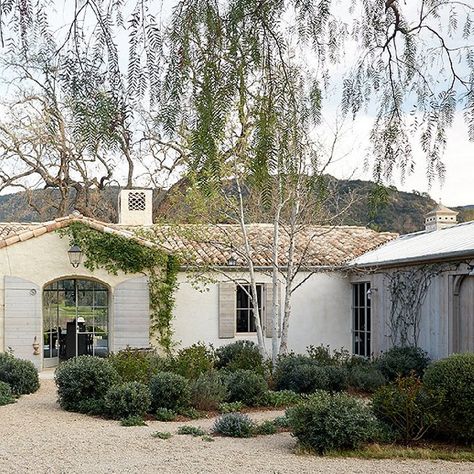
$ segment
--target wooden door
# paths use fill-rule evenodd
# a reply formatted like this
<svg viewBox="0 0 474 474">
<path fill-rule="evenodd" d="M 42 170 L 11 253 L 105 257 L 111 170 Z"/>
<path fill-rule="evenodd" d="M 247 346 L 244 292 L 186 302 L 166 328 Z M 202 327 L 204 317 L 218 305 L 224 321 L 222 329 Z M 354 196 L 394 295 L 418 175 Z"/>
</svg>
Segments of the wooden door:
<svg viewBox="0 0 474 474">
<path fill-rule="evenodd" d="M 459 296 L 459 327 L 457 344 L 455 344 L 455 348 L 456 352 L 474 352 L 474 276 L 468 276 L 462 281 Z"/>
</svg>

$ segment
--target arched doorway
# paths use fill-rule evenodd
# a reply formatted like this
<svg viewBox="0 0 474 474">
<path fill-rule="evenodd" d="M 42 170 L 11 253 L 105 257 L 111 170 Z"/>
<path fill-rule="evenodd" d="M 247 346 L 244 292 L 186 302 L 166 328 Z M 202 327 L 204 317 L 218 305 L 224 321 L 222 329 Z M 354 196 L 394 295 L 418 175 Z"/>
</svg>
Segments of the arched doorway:
<svg viewBox="0 0 474 474">
<path fill-rule="evenodd" d="M 73 278 L 59 280 L 45 286 L 43 293 L 43 367 L 54 367 L 62 360 L 85 354 L 99 356 L 106 356 L 109 349 L 109 331 L 108 327 L 109 303 L 109 292 L 107 286 L 99 282 L 92 280 Z"/>
</svg>

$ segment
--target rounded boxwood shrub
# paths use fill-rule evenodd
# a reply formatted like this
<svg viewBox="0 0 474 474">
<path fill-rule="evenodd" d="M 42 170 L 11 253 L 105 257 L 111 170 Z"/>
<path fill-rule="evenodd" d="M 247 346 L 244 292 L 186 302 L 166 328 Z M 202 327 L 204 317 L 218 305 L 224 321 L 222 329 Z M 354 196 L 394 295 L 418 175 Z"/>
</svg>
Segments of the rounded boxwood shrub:
<svg viewBox="0 0 474 474">
<path fill-rule="evenodd" d="M 108 414 L 112 417 L 118 419 L 133 417 L 142 417 L 147 413 L 151 403 L 150 393 L 147 385 L 137 382 L 127 382 L 123 384 L 114 386 L 109 389 L 105 397 L 105 407 Z"/>
<path fill-rule="evenodd" d="M 7 383 L 10 387 L 11 391 L 14 395 L 20 395 L 33 393 L 37 391 L 39 387 L 39 383 L 38 372 L 33 363 L 29 361 L 15 358 L 13 355 L 6 353 L 0 353 L 0 381 Z"/>
<path fill-rule="evenodd" d="M 312 395 L 307 401 L 287 410 L 286 414 L 290 428 L 293 434 L 303 446 L 315 450 L 321 455 L 330 450 L 353 449 L 368 441 L 375 439 L 379 429 L 377 420 L 368 406 L 361 401 L 344 393 L 331 394 L 327 392 L 321 391 Z"/>
<path fill-rule="evenodd" d="M 324 369 L 327 379 L 327 387 L 320 387 L 333 392 L 346 390 L 349 385 L 349 373 L 347 368 L 338 366 L 325 366 Z"/>
<path fill-rule="evenodd" d="M 0 382 L 0 406 L 6 405 L 14 402 L 14 398 L 11 389 L 10 385 L 4 382 Z"/>
<path fill-rule="evenodd" d="M 367 392 L 373 392 L 388 382 L 382 372 L 373 365 L 364 365 L 360 364 L 353 367 L 350 372 L 349 381 L 350 385 L 355 388 Z"/>
<path fill-rule="evenodd" d="M 56 370 L 55 375 L 55 381 L 58 388 L 58 400 L 61 407 L 66 410 L 84 413 L 101 414 L 105 411 L 104 400 L 109 389 L 120 382 L 120 378 L 117 372 L 110 362 L 106 359 L 86 355 L 82 355 L 63 362 Z"/>
<path fill-rule="evenodd" d="M 226 385 L 221 374 L 216 371 L 201 374 L 198 379 L 191 384 L 191 405 L 200 410 L 214 410 L 218 409 L 219 405 L 227 399 L 229 395 Z"/>
<path fill-rule="evenodd" d="M 216 357 L 215 365 L 217 369 L 238 370 L 251 370 L 264 375 L 265 371 L 263 358 L 257 345 L 251 341 L 241 340 L 218 348 L 215 353 Z"/>
<path fill-rule="evenodd" d="M 394 347 L 389 350 L 376 359 L 375 364 L 377 368 L 381 371 L 388 381 L 393 381 L 400 376 L 407 376 L 414 372 L 417 376 L 422 377 L 424 372 L 430 361 L 430 360 L 426 352 L 417 347 L 408 346 L 406 347 Z"/>
<path fill-rule="evenodd" d="M 429 366 L 425 373 L 423 380 L 425 387 L 442 395 L 443 400 L 434 411 L 440 420 L 437 431 L 449 436 L 472 443 L 474 439 L 474 353 L 464 353 L 462 354 L 454 354 L 449 357 L 435 362 Z"/>
<path fill-rule="evenodd" d="M 170 372 L 160 372 L 151 378 L 150 385 L 151 401 L 152 409 L 156 411 L 159 408 L 166 408 L 175 411 L 189 406 L 191 394 L 190 387 L 187 379 L 181 375 Z"/>
<path fill-rule="evenodd" d="M 321 367 L 317 362 L 305 356 L 293 355 L 283 357 L 278 361 L 276 369 L 274 373 L 274 381 L 277 390 L 290 390 L 299 393 L 311 393 L 318 389 L 328 389 L 329 383 L 329 377 L 328 372 L 325 367 Z"/>
<path fill-rule="evenodd" d="M 241 369 L 228 373 L 226 377 L 226 383 L 229 393 L 228 401 L 233 402 L 239 401 L 249 406 L 255 406 L 262 402 L 268 389 L 268 386 L 263 376 L 250 370 L 242 370 Z"/>
<path fill-rule="evenodd" d="M 215 422 L 213 428 L 213 432 L 218 433 L 224 436 L 240 438 L 246 438 L 250 437 L 254 434 L 256 427 L 255 423 L 251 420 L 249 416 L 241 413 L 228 413 L 220 416 Z"/>
</svg>

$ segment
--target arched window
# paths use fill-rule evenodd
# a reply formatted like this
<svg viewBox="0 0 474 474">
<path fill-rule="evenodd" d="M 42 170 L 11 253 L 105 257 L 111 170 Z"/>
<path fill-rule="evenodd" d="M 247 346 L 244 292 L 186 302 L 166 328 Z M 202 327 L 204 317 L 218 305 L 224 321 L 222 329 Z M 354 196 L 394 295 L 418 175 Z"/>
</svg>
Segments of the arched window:
<svg viewBox="0 0 474 474">
<path fill-rule="evenodd" d="M 64 279 L 52 283 L 46 286 L 43 293 L 43 354 L 45 367 L 57 365 L 61 359 L 65 359 L 84 354 L 99 356 L 106 356 L 108 352 L 108 298 L 109 292 L 106 286 L 96 281 L 81 279 Z"/>
</svg>

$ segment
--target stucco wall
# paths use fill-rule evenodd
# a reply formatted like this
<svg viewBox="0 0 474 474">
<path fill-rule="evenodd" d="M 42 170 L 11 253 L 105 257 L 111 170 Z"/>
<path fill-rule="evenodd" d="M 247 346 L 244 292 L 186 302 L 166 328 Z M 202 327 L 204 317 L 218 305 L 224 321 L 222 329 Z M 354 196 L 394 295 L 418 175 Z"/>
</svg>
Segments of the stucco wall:
<svg viewBox="0 0 474 474">
<path fill-rule="evenodd" d="M 455 309 L 455 298 L 453 286 L 455 278 L 460 275 L 465 275 L 470 271 L 470 267 L 464 262 L 454 262 L 445 265 L 445 271 L 434 277 L 431 281 L 422 305 L 421 311 L 420 326 L 418 345 L 434 360 L 446 357 L 453 352 L 453 347 L 455 335 L 454 327 Z M 370 281 L 372 288 L 376 290 L 372 295 L 372 346 L 374 354 L 378 354 L 389 349 L 393 344 L 390 327 L 391 297 L 388 287 L 388 275 L 400 269 L 389 269 L 364 276 L 360 274 L 350 280 L 354 282 L 361 281 Z M 474 260 L 470 260 L 471 265 L 474 264 Z"/>
<path fill-rule="evenodd" d="M 58 234 L 53 232 L 0 249 L 0 351 L 4 351 L 4 307 L 5 302 L 4 293 L 4 276 L 9 275 L 19 277 L 37 284 L 41 289 L 48 283 L 59 278 L 76 278 L 81 277 L 97 279 L 110 286 L 110 303 L 113 297 L 114 289 L 121 282 L 141 275 L 125 274 L 112 275 L 103 270 L 97 270 L 92 273 L 81 264 L 77 270 L 71 266 L 67 253 L 70 245 L 68 238 L 60 238 Z M 113 319 L 113 305 L 109 303 L 109 327 Z M 41 340 L 41 334 L 38 334 L 38 339 Z"/>
<path fill-rule="evenodd" d="M 351 349 L 351 323 L 350 314 L 351 302 L 350 283 L 342 274 L 312 274 L 305 283 L 292 296 L 292 312 L 289 331 L 289 349 L 301 353 L 310 345 L 328 344 L 334 349 L 343 347 Z M 256 336 L 238 335 L 233 339 L 218 339 L 218 283 L 212 283 L 200 286 L 202 292 L 195 288 L 185 274 L 181 273 L 179 277 L 179 288 L 176 295 L 176 303 L 173 322 L 176 341 L 180 342 L 180 347 L 185 347 L 199 341 L 212 344 L 216 347 L 226 344 L 238 339 L 256 340 Z M 269 275 L 258 273 L 258 282 L 262 283 L 271 282 Z M 302 272 L 298 277 L 299 282 L 308 275 Z M 267 347 L 271 348 L 271 339 L 267 339 Z M 218 275 L 212 276 L 219 279 Z"/>
</svg>

